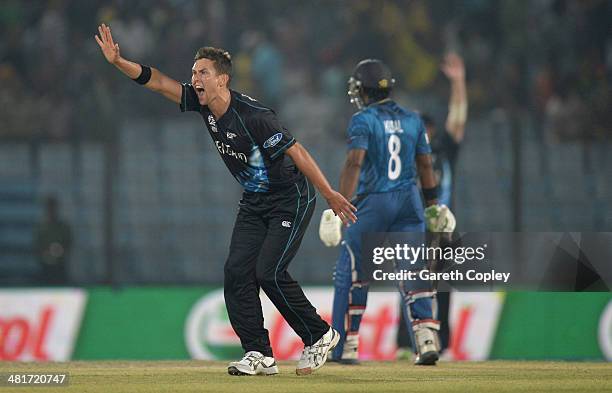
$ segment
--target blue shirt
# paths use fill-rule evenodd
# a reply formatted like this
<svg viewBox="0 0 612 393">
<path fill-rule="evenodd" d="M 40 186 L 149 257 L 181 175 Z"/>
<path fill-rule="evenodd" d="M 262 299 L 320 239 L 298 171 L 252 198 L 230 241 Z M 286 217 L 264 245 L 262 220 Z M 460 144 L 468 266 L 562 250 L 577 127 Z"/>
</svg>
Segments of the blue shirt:
<svg viewBox="0 0 612 393">
<path fill-rule="evenodd" d="M 414 183 L 416 174 L 415 161 L 416 154 L 430 154 L 431 150 L 423 122 L 418 114 L 403 108 L 391 100 L 386 100 L 370 105 L 353 115 L 348 127 L 348 149 L 363 149 L 367 151 L 360 175 L 357 195 L 372 193 L 390 192 L 400 190 L 409 190 Z"/>
</svg>

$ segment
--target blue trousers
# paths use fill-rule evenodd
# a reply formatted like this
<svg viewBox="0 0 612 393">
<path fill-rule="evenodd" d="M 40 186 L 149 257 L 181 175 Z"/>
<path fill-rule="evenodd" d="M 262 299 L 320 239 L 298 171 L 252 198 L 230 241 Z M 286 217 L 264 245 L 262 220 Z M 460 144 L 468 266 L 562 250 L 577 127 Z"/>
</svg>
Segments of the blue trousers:
<svg viewBox="0 0 612 393">
<path fill-rule="evenodd" d="M 341 359 L 346 336 L 358 333 L 362 317 L 366 307 L 369 282 L 369 277 L 365 276 L 361 256 L 362 252 L 361 235 L 366 232 L 425 232 L 423 205 L 418 187 L 415 185 L 409 190 L 369 194 L 359 198 L 356 202 L 358 221 L 346 229 L 334 275 L 334 285 L 335 289 L 332 318 L 332 325 L 341 335 L 341 339 L 333 354 L 334 359 Z M 398 285 L 402 300 L 402 305 L 407 316 L 408 331 L 412 332 L 414 323 L 420 321 L 435 322 L 435 295 L 429 282 L 407 281 Z"/>
</svg>

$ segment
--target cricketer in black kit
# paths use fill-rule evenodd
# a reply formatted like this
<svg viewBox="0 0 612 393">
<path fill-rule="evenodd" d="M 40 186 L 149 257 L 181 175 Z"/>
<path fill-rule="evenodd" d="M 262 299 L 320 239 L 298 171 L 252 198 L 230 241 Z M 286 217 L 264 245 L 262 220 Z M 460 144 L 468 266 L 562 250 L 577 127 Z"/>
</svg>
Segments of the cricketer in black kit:
<svg viewBox="0 0 612 393">
<path fill-rule="evenodd" d="M 229 318 L 246 354 L 241 362 L 231 362 L 227 372 L 233 375 L 275 374 L 279 371 L 274 360 L 267 331 L 264 327 L 259 292 L 261 287 L 288 323 L 303 340 L 305 348 L 296 371 L 299 375 L 308 374 L 324 365 L 328 353 L 337 343 L 338 335 L 317 313 L 298 284 L 287 271 L 288 265 L 296 254 L 315 207 L 315 187 L 319 190 L 335 213 L 346 223 L 355 221 L 355 208 L 339 193 L 333 190 L 311 156 L 279 122 L 275 112 L 248 96 L 229 89 L 231 77 L 231 57 L 225 50 L 209 47 L 200 48 L 195 55 L 191 83 L 180 83 L 153 68 L 129 61 L 120 56 L 118 44 L 114 43 L 109 26 L 101 25 L 96 40 L 108 62 L 138 83 L 179 104 L 181 111 L 194 111 L 200 113 L 222 159 L 232 174 L 244 189 L 233 231 L 229 254 L 224 269 L 224 295 Z"/>
<path fill-rule="evenodd" d="M 229 109 L 217 120 L 207 107 L 200 105 L 195 88 L 190 84 L 183 84 L 181 111 L 198 111 L 202 116 L 221 156 L 231 173 L 245 189 L 231 239 L 230 252 L 224 271 L 224 287 L 225 301 L 232 326 L 240 338 L 245 351 L 258 351 L 267 356 L 272 356 L 268 333 L 264 328 L 259 293 L 260 286 L 307 346 L 315 342 L 329 329 L 328 324 L 321 319 L 300 288 L 287 271 L 287 266 L 296 253 L 312 215 L 315 205 L 315 191 L 312 185 L 296 167 L 291 158 L 283 153 L 297 142 L 279 123 L 274 112 L 248 97 L 232 90 Z"/>
</svg>

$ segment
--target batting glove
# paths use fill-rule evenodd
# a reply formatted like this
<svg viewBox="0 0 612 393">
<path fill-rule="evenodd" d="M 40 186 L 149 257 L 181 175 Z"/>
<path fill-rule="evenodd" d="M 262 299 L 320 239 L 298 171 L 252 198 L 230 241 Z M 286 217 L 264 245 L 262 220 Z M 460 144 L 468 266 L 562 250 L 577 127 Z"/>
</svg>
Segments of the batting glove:
<svg viewBox="0 0 612 393">
<path fill-rule="evenodd" d="M 319 235 L 322 242 L 328 247 L 334 247 L 338 245 L 342 239 L 342 220 L 337 216 L 335 214 L 332 209 L 328 209 L 322 212 L 320 225 L 319 230 Z"/>
<path fill-rule="evenodd" d="M 446 205 L 433 205 L 426 208 L 424 212 L 427 228 L 431 232 L 454 232 L 456 225 L 456 220 L 454 215 Z"/>
</svg>

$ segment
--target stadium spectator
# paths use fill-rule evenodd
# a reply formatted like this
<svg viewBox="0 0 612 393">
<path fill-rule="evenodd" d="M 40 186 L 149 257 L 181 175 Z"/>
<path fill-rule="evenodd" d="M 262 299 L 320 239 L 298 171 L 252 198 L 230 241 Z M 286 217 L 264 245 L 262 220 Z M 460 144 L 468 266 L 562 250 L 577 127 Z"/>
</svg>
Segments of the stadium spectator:
<svg viewBox="0 0 612 393">
<path fill-rule="evenodd" d="M 36 228 L 34 236 L 35 240 L 35 251 L 41 270 L 41 283 L 47 285 L 66 285 L 69 281 L 68 269 L 70 252 L 72 244 L 72 232 L 69 224 L 61 218 L 59 201 L 53 196 L 48 196 L 45 200 L 45 211 L 43 219 Z"/>
<path fill-rule="evenodd" d="M 258 14 L 257 35 L 252 36 L 251 70 L 263 101 L 273 105 L 279 91 L 289 90 L 293 94 L 306 83 L 312 84 L 312 93 L 317 100 L 326 101 L 326 94 L 316 86 L 322 75 L 332 75 L 340 67 L 346 74 L 356 59 L 367 55 L 390 59 L 390 66 L 404 73 L 400 79 L 412 90 L 435 92 L 435 63 L 432 56 L 445 42 L 444 31 L 457 30 L 456 44 L 465 49 L 473 75 L 471 83 L 473 114 L 493 109 L 495 94 L 488 84 L 488 70 L 498 70 L 505 60 L 502 52 L 510 49 L 502 43 L 522 44 L 528 31 L 529 77 L 534 86 L 540 84 L 535 80 L 550 63 L 558 69 L 551 75 L 555 86 L 564 85 L 574 71 L 580 83 L 562 87 L 567 95 L 596 106 L 580 119 L 576 138 L 588 137 L 611 134 L 607 124 L 611 99 L 609 94 L 612 45 L 606 26 L 609 4 L 604 1 L 582 2 L 536 2 L 528 4 L 505 2 L 499 8 L 487 2 L 477 2 L 459 7 L 445 2 L 404 1 L 386 2 L 384 8 L 368 2 L 327 4 L 324 15 L 308 5 L 300 5 L 281 16 L 276 12 L 279 2 L 274 0 L 258 3 L 236 0 L 219 3 L 177 2 L 166 0 L 150 5 L 144 2 L 72 2 L 56 0 L 46 2 L 3 2 L 0 6 L 0 62 L 18 70 L 15 76 L 26 89 L 25 95 L 35 99 L 42 105 L 59 101 L 64 106 L 78 106 L 80 99 L 71 77 L 75 68 L 82 69 L 82 62 L 67 56 L 77 48 L 82 52 L 93 51 L 86 28 L 100 20 L 113 20 L 127 52 L 156 64 L 173 73 L 177 72 L 202 35 L 211 37 L 216 44 L 233 49 L 240 48 L 243 31 L 256 31 L 250 15 Z M 55 129 L 24 130 L 19 134 L 28 135 L 34 132 L 51 133 L 60 138 L 90 131 L 73 120 L 74 114 L 66 113 L 59 116 L 64 125 Z M 539 89 L 533 89 L 521 103 L 525 109 L 534 101 L 543 117 L 548 99 L 536 98 Z M 121 99 L 134 104 L 141 104 L 142 96 L 121 86 Z M 46 65 L 44 73 L 37 72 L 29 60 L 38 53 L 45 53 Z M 325 62 L 317 53 L 326 41 L 316 37 L 338 37 L 333 40 L 333 52 L 327 52 Z M 244 30 L 223 32 L 214 26 L 222 26 L 231 15 Z M 144 105 L 124 105 L 123 115 L 136 113 L 144 116 L 151 107 Z M 92 78 L 103 80 L 111 78 L 107 70 L 96 70 Z M 93 83 L 91 78 L 82 78 L 78 83 L 82 89 Z M 28 113 L 13 114 L 23 125 L 28 119 Z M 161 116 L 167 114 L 161 105 L 153 111 Z M 388 47 L 374 46 L 383 37 Z M 303 121 L 290 116 L 286 120 L 291 123 Z M 151 48 L 154 42 L 158 48 L 171 48 L 156 51 Z M 551 111 L 558 107 L 559 102 L 553 102 Z M 317 26 L 317 35 L 313 34 L 312 26 Z M 450 19 L 448 11 L 457 15 Z M 75 130 L 60 130 L 64 126 Z"/>
</svg>

